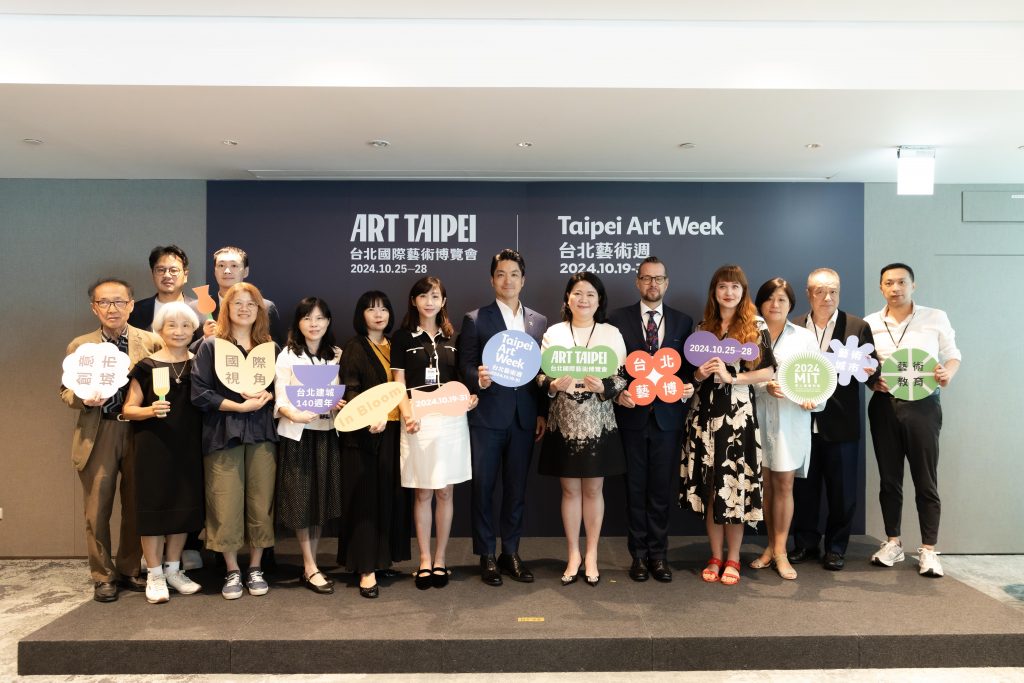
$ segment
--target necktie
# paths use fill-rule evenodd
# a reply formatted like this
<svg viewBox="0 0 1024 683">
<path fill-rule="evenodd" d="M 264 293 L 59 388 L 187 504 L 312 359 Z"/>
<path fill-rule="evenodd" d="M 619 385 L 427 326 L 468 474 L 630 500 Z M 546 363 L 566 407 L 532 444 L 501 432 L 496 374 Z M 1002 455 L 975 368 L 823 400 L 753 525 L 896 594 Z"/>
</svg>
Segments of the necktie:
<svg viewBox="0 0 1024 683">
<path fill-rule="evenodd" d="M 658 332 L 658 327 L 655 320 L 656 311 L 650 310 L 652 311 L 648 311 L 648 320 L 646 326 L 646 342 L 650 353 L 652 353 L 659 348 Z"/>
</svg>

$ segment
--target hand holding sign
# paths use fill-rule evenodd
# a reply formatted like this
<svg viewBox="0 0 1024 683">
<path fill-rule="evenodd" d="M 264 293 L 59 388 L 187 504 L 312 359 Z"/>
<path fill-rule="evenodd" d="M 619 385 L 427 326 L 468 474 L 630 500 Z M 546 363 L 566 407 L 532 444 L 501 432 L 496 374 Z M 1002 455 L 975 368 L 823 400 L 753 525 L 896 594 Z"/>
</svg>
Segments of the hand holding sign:
<svg viewBox="0 0 1024 683">
<path fill-rule="evenodd" d="M 266 389 L 273 381 L 276 369 L 275 356 L 275 346 L 273 342 L 267 342 L 254 347 L 247 355 L 239 348 L 227 340 L 216 338 L 214 342 L 215 346 L 215 371 L 217 376 L 226 387 L 240 394 L 252 396 Z"/>
<path fill-rule="evenodd" d="M 350 432 L 386 421 L 390 412 L 402 401 L 406 394 L 405 386 L 398 382 L 388 382 L 373 387 L 361 393 L 345 405 L 335 418 L 335 426 L 338 431 L 345 432 Z"/>
<path fill-rule="evenodd" d="M 451 416 L 463 415 L 473 407 L 469 390 L 465 385 L 457 381 L 451 381 L 443 384 L 436 390 L 428 392 L 415 389 L 410 390 L 413 419 L 418 420 L 427 415 L 436 414 Z"/>
<path fill-rule="evenodd" d="M 882 365 L 881 377 L 887 384 L 891 395 L 901 400 L 916 401 L 931 395 L 939 385 L 935 373 L 938 363 L 936 359 L 922 349 L 916 348 L 897 349 Z"/>
<path fill-rule="evenodd" d="M 207 315 L 207 319 L 212 319 L 212 313 L 217 307 L 217 302 L 213 299 L 209 293 L 209 285 L 204 285 L 192 288 L 198 299 L 196 308 L 201 313 Z"/>
<path fill-rule="evenodd" d="M 82 344 L 62 361 L 62 384 L 73 391 L 81 399 L 90 401 L 109 398 L 115 394 L 119 388 L 127 384 L 130 359 L 128 355 L 120 351 L 114 344 L 105 342 Z"/>
<path fill-rule="evenodd" d="M 825 355 L 819 352 L 802 352 L 790 356 L 780 362 L 778 370 L 778 382 L 780 390 L 789 400 L 802 405 L 808 402 L 817 405 L 824 402 L 834 393 L 837 383 L 836 371 Z"/>
<path fill-rule="evenodd" d="M 684 344 L 684 355 L 687 361 L 697 367 L 714 358 L 718 358 L 727 363 L 731 363 L 738 360 L 751 361 L 757 359 L 760 354 L 760 347 L 754 342 L 742 343 L 732 338 L 718 339 L 712 332 L 701 330 L 689 335 Z"/>
<path fill-rule="evenodd" d="M 874 350 L 874 346 L 870 342 L 860 346 L 857 336 L 852 335 L 847 338 L 845 345 L 837 339 L 832 339 L 829 344 L 830 351 L 824 354 L 836 369 L 839 385 L 848 386 L 852 378 L 860 382 L 866 382 L 872 372 L 878 365 L 878 361 L 870 355 Z"/>
<path fill-rule="evenodd" d="M 634 378 L 628 389 L 629 395 L 636 405 L 645 406 L 651 404 L 656 398 L 660 398 L 665 402 L 681 401 L 685 396 L 685 384 L 675 373 L 681 365 L 681 357 L 676 350 L 669 348 L 661 348 L 652 356 L 645 351 L 639 350 L 633 352 L 626 358 L 625 367 L 628 374 Z"/>
<path fill-rule="evenodd" d="M 599 379 L 612 376 L 617 371 L 619 364 L 618 356 L 612 348 L 603 345 L 591 348 L 579 347 L 566 348 L 561 346 L 551 346 L 542 353 L 542 367 L 545 374 L 553 378 L 569 376 L 582 381 L 587 375 Z"/>
<path fill-rule="evenodd" d="M 483 349 L 482 362 L 486 366 L 491 381 L 500 385 L 512 388 L 522 386 L 533 380 L 541 366 L 541 355 L 539 346 L 534 339 L 524 332 L 514 331 L 501 331 L 490 338 Z"/>
<path fill-rule="evenodd" d="M 301 386 L 290 385 L 285 387 L 288 399 L 297 410 L 321 414 L 330 411 L 338 402 L 344 394 L 345 387 L 334 383 L 338 377 L 339 365 L 296 365 L 291 367 L 295 378 L 300 382 Z"/>
<path fill-rule="evenodd" d="M 170 389 L 169 367 L 154 367 L 152 373 L 153 391 L 160 401 L 164 401 Z"/>
</svg>

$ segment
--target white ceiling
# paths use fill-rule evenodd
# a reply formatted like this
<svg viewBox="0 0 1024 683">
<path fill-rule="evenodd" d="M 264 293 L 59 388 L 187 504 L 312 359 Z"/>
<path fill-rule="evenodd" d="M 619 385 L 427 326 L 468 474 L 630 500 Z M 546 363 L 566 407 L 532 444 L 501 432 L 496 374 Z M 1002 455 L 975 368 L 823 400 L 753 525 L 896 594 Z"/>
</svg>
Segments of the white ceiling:
<svg viewBox="0 0 1024 683">
<path fill-rule="evenodd" d="M 301 178 L 776 179 L 893 182 L 896 145 L 936 145 L 938 183 L 1024 183 L 1024 38 L 1024 2 L 994 2 L 632 2 L 432 2 L 426 18 L 423 2 L 228 1 L 128 2 L 0 2 L 0 177 L 75 178 Z M 391 141 L 383 150 L 368 146 L 372 138 Z"/>
</svg>

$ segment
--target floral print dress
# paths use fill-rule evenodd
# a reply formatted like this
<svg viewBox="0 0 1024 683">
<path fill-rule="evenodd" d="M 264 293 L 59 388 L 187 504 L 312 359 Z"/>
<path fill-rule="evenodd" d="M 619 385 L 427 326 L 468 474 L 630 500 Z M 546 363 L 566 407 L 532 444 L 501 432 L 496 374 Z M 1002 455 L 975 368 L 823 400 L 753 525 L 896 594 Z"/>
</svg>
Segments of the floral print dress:
<svg viewBox="0 0 1024 683">
<path fill-rule="evenodd" d="M 753 386 L 716 383 L 712 377 L 697 383 L 685 426 L 681 471 L 680 507 L 687 507 L 706 517 L 707 513 L 705 502 L 713 496 L 712 513 L 715 524 L 748 523 L 755 527 L 763 518 L 762 504 L 761 443 L 755 408 Z M 776 364 L 767 330 L 760 320 L 760 355 L 756 370 Z M 738 361 L 729 365 L 731 375 L 744 371 Z"/>
</svg>

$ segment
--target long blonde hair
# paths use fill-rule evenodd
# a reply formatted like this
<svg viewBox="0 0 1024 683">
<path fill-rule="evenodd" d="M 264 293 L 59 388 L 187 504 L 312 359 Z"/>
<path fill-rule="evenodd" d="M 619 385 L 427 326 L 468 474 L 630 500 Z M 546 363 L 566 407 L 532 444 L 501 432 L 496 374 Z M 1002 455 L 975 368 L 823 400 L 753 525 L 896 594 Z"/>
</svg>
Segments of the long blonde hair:
<svg viewBox="0 0 1024 683">
<path fill-rule="evenodd" d="M 257 305 L 257 315 L 250 333 L 250 340 L 253 347 L 272 340 L 269 325 L 269 317 L 265 301 L 257 287 L 249 283 L 241 282 L 230 287 L 224 297 L 218 314 L 217 323 L 216 337 L 237 343 L 232 334 L 232 325 L 229 314 L 230 305 L 241 293 L 248 293 Z"/>
</svg>

